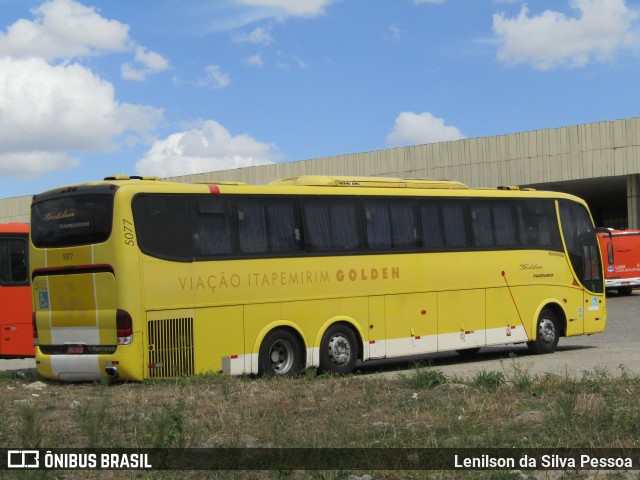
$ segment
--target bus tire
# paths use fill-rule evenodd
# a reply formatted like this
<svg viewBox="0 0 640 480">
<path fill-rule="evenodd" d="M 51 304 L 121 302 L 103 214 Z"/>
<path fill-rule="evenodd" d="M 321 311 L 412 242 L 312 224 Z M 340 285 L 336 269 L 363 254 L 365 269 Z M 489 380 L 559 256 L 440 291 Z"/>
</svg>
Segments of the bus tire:
<svg viewBox="0 0 640 480">
<path fill-rule="evenodd" d="M 628 296 L 632 294 L 634 292 L 633 291 L 632 287 L 621 287 L 617 289 L 618 294 L 621 296 Z"/>
<path fill-rule="evenodd" d="M 548 308 L 544 308 L 541 312 L 538 319 L 536 329 L 536 339 L 526 343 L 530 351 L 537 354 L 543 354 L 555 352 L 560 336 L 560 328 L 558 319 L 554 311 Z"/>
<path fill-rule="evenodd" d="M 325 332 L 320 345 L 320 363 L 318 371 L 321 373 L 327 372 L 342 375 L 350 373 L 354 368 L 356 364 L 358 356 L 358 348 L 356 336 L 351 328 L 347 325 L 338 323 L 333 325 Z"/>
<path fill-rule="evenodd" d="M 259 376 L 296 376 L 302 369 L 303 361 L 303 350 L 299 340 L 291 331 L 283 329 L 276 329 L 268 334 L 262 342 L 259 353 Z"/>
</svg>

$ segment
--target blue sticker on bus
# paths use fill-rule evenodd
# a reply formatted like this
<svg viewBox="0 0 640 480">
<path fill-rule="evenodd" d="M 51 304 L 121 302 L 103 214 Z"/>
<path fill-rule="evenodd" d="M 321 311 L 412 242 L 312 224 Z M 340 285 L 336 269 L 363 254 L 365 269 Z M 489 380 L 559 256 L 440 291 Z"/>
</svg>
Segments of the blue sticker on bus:
<svg viewBox="0 0 640 480">
<path fill-rule="evenodd" d="M 40 291 L 39 293 L 38 291 L 39 305 L 40 309 L 49 309 L 49 298 L 48 291 Z"/>
</svg>

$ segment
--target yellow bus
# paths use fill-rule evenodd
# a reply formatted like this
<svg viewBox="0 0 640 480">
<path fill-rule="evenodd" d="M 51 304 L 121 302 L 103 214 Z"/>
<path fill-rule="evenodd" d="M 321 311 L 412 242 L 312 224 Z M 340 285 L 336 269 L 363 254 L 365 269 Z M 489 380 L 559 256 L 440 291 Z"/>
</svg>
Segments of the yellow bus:
<svg viewBox="0 0 640 480">
<path fill-rule="evenodd" d="M 65 381 L 166 378 L 216 371 L 231 374 L 293 375 L 308 367 L 339 374 L 350 373 L 359 361 L 450 351 L 473 352 L 486 346 L 526 342 L 535 353 L 553 353 L 560 337 L 595 333 L 605 330 L 606 316 L 602 265 L 596 231 L 585 202 L 571 195 L 511 188 L 473 189 L 453 181 L 364 177 L 303 176 L 256 187 L 239 183 L 183 184 L 119 175 L 101 181 L 50 190 L 34 197 L 31 212 L 31 276 L 37 340 L 36 368 L 43 377 Z"/>
</svg>

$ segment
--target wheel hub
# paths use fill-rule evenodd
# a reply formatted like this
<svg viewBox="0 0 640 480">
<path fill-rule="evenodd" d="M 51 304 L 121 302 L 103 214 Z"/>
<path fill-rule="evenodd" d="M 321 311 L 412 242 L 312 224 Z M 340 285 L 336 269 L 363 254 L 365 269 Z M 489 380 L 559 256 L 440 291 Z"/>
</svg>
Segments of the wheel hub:
<svg viewBox="0 0 640 480">
<path fill-rule="evenodd" d="M 280 374 L 285 374 L 292 368 L 294 356 L 293 347 L 290 343 L 283 340 L 279 340 L 272 345 L 269 356 L 275 373 Z"/>
<path fill-rule="evenodd" d="M 334 364 L 338 365 L 342 365 L 346 363 L 350 359 L 351 353 L 351 349 L 348 340 L 344 336 L 340 335 L 336 335 L 331 338 L 328 344 L 329 357 Z"/>
<path fill-rule="evenodd" d="M 540 326 L 539 331 L 541 337 L 546 344 L 552 342 L 555 337 L 555 326 L 552 320 L 545 318 L 540 322 Z"/>
</svg>

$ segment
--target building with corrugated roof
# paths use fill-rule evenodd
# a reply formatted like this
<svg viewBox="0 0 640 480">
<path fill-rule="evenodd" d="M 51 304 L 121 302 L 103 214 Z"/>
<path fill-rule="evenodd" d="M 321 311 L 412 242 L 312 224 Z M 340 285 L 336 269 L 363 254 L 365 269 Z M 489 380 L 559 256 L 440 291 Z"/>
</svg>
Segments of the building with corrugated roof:
<svg viewBox="0 0 640 480">
<path fill-rule="evenodd" d="M 240 181 L 252 184 L 262 184 L 283 178 L 307 175 L 378 176 L 413 178 L 438 178 L 456 180 L 473 187 L 492 187 L 514 185 L 572 193 L 585 199 L 590 206 L 597 226 L 640 229 L 640 117 L 564 127 L 412 146 L 393 148 L 321 158 L 172 177 L 166 180 L 182 182 Z M 28 222 L 31 196 L 0 199 L 0 223 L 13 221 Z"/>
</svg>

